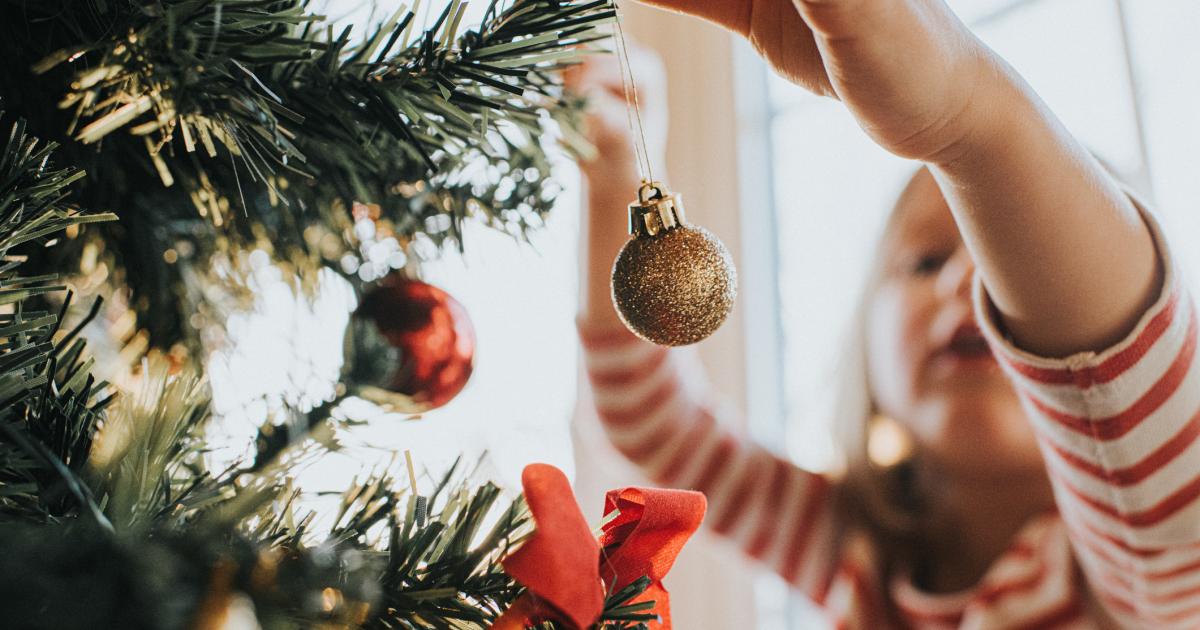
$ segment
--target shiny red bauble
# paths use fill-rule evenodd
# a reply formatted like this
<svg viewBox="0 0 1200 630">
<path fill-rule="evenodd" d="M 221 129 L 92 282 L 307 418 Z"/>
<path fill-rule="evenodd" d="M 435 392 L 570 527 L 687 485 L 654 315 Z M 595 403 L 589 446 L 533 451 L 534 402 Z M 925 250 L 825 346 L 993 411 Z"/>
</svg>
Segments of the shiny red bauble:
<svg viewBox="0 0 1200 630">
<path fill-rule="evenodd" d="M 444 290 L 426 283 L 394 274 L 384 279 L 362 299 L 356 314 L 373 322 L 389 345 L 397 350 L 398 364 L 391 375 L 381 380 L 383 387 L 404 401 L 398 410 L 409 413 L 421 413 L 444 405 L 456 396 L 466 384 L 472 372 L 476 343 L 475 331 L 464 307 Z"/>
</svg>

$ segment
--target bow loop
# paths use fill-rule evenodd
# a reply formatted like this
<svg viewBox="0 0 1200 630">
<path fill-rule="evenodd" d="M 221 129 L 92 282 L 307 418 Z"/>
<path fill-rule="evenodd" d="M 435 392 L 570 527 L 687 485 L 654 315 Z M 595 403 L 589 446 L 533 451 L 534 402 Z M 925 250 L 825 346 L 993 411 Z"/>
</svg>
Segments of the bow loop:
<svg viewBox="0 0 1200 630">
<path fill-rule="evenodd" d="M 602 614 L 604 602 L 604 593 L 596 562 L 600 548 L 584 518 L 566 476 L 555 467 L 544 464 L 532 464 L 523 469 L 522 482 L 526 500 L 537 529 L 523 546 L 502 561 L 505 571 L 551 607 L 540 611 L 542 616 L 570 623 L 575 628 L 587 628 Z"/>
<path fill-rule="evenodd" d="M 666 576 L 684 545 L 701 524 L 706 508 L 706 499 L 702 493 L 690 491 L 655 489 L 630 487 L 609 492 L 606 497 L 605 513 L 619 510 L 619 514 L 605 526 L 601 539 L 606 566 L 617 574 L 617 583 L 611 587 L 618 589 L 643 576 L 648 576 L 656 583 Z M 606 582 L 612 576 L 606 575 Z"/>
<path fill-rule="evenodd" d="M 606 594 L 615 592 L 644 576 L 651 580 L 651 586 L 629 603 L 652 601 L 656 604 L 649 612 L 658 615 L 660 621 L 649 626 L 669 630 L 671 626 L 667 593 L 660 580 L 668 573 L 684 544 L 700 525 L 706 508 L 705 496 L 697 492 L 629 487 L 607 493 L 604 513 L 620 512 L 604 526 L 600 542 L 592 536 L 564 473 L 546 464 L 531 464 L 523 472 L 522 485 L 537 530 L 523 546 L 502 561 L 505 571 L 527 589 L 492 626 L 492 630 L 520 630 L 551 619 L 573 630 L 589 629 L 602 618 Z"/>
<path fill-rule="evenodd" d="M 631 488 L 609 491 L 606 497 L 606 514 L 618 509 L 619 514 L 605 526 L 600 540 L 603 546 L 601 574 L 610 590 L 617 590 L 643 576 L 649 577 L 652 583 L 634 602 L 654 601 L 660 624 L 649 624 L 651 628 L 670 630 L 672 626 L 667 591 L 662 583 L 685 543 L 698 528 L 706 511 L 706 500 L 703 494 L 689 491 L 639 488 Z"/>
</svg>

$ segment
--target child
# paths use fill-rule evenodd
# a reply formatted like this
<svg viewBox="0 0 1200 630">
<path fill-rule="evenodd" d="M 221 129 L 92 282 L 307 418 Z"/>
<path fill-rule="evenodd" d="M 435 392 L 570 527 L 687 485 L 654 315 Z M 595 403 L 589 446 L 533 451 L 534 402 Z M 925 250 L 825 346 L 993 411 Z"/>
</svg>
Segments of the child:
<svg viewBox="0 0 1200 630">
<path fill-rule="evenodd" d="M 857 322 L 859 346 L 847 353 L 863 365 L 848 374 L 837 424 L 845 435 L 846 471 L 836 478 L 805 472 L 724 430 L 673 352 L 639 341 L 621 327 L 607 295 L 611 262 L 626 235 L 619 214 L 638 182 L 615 68 L 593 64 L 573 78 L 594 97 L 593 132 L 601 157 L 583 167 L 589 186 L 579 324 L 598 412 L 617 447 L 661 483 L 701 490 L 711 499 L 707 522 L 823 606 L 840 628 L 1200 628 L 1200 368 L 1195 365 L 1196 313 L 1157 227 L 1053 117 L 1028 86 L 936 0 L 654 0 L 669 8 L 707 18 L 742 35 L 787 79 L 842 101 L 872 138 L 889 151 L 924 163 L 895 204 Z M 904 465 L 880 468 L 866 457 L 869 424 L 894 421 L 912 437 L 913 453 Z M 661 151 L 661 138 L 651 138 L 652 152 Z"/>
</svg>

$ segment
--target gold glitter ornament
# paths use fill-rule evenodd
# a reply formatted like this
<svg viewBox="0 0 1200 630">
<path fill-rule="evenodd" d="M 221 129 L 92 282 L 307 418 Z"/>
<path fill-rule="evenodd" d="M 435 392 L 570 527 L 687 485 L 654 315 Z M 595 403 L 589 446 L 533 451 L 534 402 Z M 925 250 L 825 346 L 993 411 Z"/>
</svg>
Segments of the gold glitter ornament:
<svg viewBox="0 0 1200 630">
<path fill-rule="evenodd" d="M 680 196 L 665 191 L 657 181 L 641 185 L 637 201 L 629 205 L 629 228 L 632 237 L 617 254 L 612 273 L 612 298 L 620 318 L 631 331 L 645 340 L 664 346 L 680 346 L 695 343 L 708 337 L 720 327 L 733 307 L 737 290 L 736 270 L 729 252 L 717 238 L 704 228 L 686 223 Z"/>
</svg>

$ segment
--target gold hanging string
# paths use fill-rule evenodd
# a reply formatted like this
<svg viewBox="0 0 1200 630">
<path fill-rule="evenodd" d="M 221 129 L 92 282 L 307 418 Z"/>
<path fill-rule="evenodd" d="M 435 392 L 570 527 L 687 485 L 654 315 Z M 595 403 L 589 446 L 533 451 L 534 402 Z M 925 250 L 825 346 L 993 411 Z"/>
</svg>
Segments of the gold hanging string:
<svg viewBox="0 0 1200 630">
<path fill-rule="evenodd" d="M 615 24 L 615 32 L 617 39 L 617 55 L 626 105 L 627 121 L 631 132 L 637 136 L 634 146 L 639 174 L 644 184 L 654 182 L 649 152 L 641 116 L 636 83 L 633 74 L 623 29 L 621 25 L 622 17 L 614 0 L 614 8 L 619 12 Z"/>
</svg>

